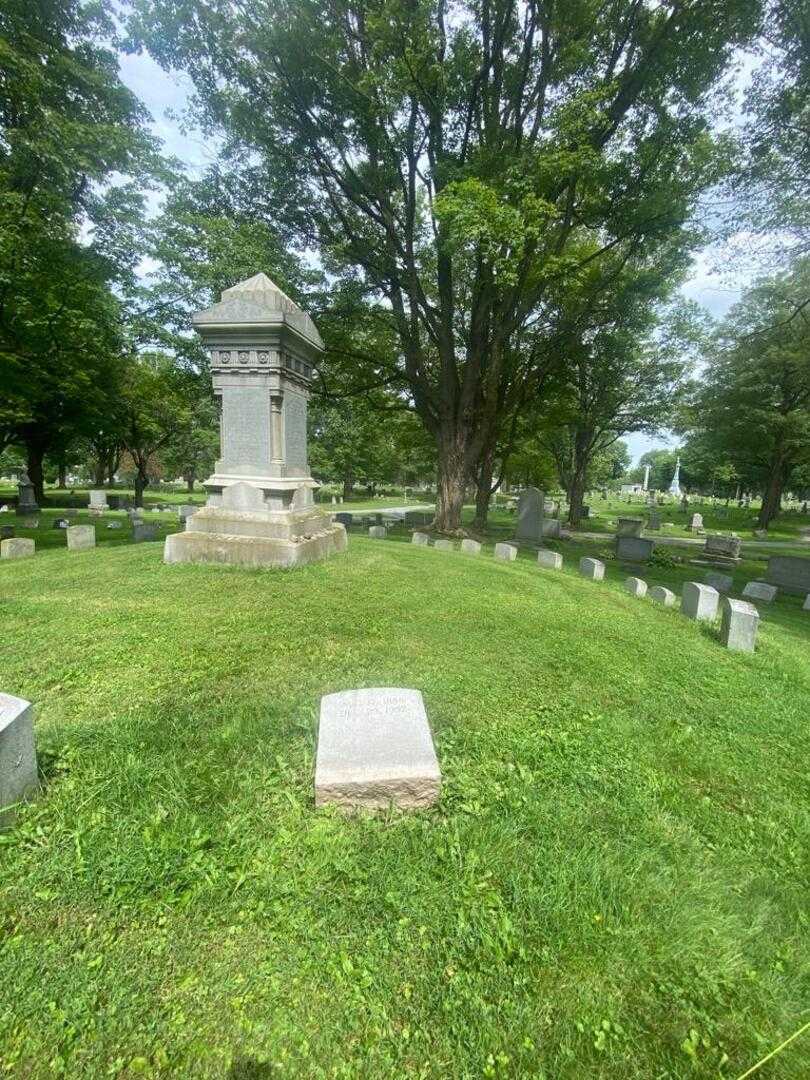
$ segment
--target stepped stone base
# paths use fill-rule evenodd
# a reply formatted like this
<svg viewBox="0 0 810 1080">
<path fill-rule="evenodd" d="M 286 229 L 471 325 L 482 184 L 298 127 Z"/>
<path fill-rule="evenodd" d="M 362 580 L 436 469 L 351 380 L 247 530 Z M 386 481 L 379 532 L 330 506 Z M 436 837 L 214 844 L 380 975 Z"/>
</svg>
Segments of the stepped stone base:
<svg viewBox="0 0 810 1080">
<path fill-rule="evenodd" d="M 164 562 L 218 563 L 251 567 L 270 567 L 291 568 L 322 560 L 332 555 L 346 550 L 347 540 L 345 526 L 335 523 L 319 511 L 289 512 L 241 512 L 223 508 L 206 507 L 186 520 L 186 531 L 167 536 L 164 551 Z"/>
</svg>

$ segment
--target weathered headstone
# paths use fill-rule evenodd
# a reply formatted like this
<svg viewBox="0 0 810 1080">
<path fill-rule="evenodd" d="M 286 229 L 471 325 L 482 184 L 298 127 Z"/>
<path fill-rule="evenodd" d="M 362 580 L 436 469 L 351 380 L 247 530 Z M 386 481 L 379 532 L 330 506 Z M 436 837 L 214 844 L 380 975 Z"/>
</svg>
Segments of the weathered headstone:
<svg viewBox="0 0 810 1080">
<path fill-rule="evenodd" d="M 674 606 L 676 601 L 676 596 L 674 592 L 662 586 L 655 586 L 649 590 L 648 594 L 651 600 L 661 604 L 666 607 Z"/>
<path fill-rule="evenodd" d="M 448 539 L 440 538 L 435 541 L 435 549 L 439 550 L 452 551 L 454 550 L 454 545 L 452 541 Z"/>
<path fill-rule="evenodd" d="M 139 522 L 133 522 L 133 541 L 137 543 L 140 542 L 148 542 L 156 540 L 158 535 L 156 526 Z"/>
<path fill-rule="evenodd" d="M 619 518 L 617 521 L 617 537 L 641 537 L 643 528 L 643 520 L 635 518 Z"/>
<path fill-rule="evenodd" d="M 429 535 L 419 532 L 414 532 L 412 536 L 412 544 L 419 546 L 429 546 Z"/>
<path fill-rule="evenodd" d="M 728 593 L 732 591 L 733 587 L 733 577 L 717 572 L 711 571 L 706 573 L 705 578 L 705 583 L 716 589 L 719 593 Z"/>
<path fill-rule="evenodd" d="M 730 650 L 754 653 L 755 647 L 760 614 L 754 605 L 743 600 L 739 600 L 723 597 L 721 609 L 721 622 L 720 637 L 723 644 Z"/>
<path fill-rule="evenodd" d="M 769 558 L 766 573 L 766 579 L 768 583 L 776 586 L 786 593 L 793 595 L 803 595 L 810 592 L 810 558 L 794 556 L 774 556 Z"/>
<path fill-rule="evenodd" d="M 644 597 L 647 592 L 647 584 L 644 580 L 637 577 L 629 577 L 625 579 L 624 586 L 625 590 L 635 597 Z"/>
<path fill-rule="evenodd" d="M 623 535 L 617 536 L 615 542 L 617 559 L 626 562 L 648 562 L 654 549 L 654 541 L 644 538 Z"/>
<path fill-rule="evenodd" d="M 482 544 L 470 538 L 466 538 L 462 540 L 460 547 L 461 552 L 470 555 L 480 555 L 482 548 Z"/>
<path fill-rule="evenodd" d="M 314 361 L 324 346 L 311 318 L 262 273 L 223 291 L 220 302 L 193 317 L 192 323 L 209 355 L 215 393 L 221 400 L 221 459 L 216 462 L 214 474 L 203 483 L 208 493 L 208 503 L 186 520 L 186 530 L 167 536 L 164 551 L 165 562 L 213 562 L 239 565 L 293 567 L 328 557 L 346 548 L 347 532 L 313 503 L 318 483 L 310 476 L 307 451 L 307 403 Z"/>
<path fill-rule="evenodd" d="M 552 518 L 544 518 L 542 524 L 542 537 L 545 539 L 560 539 L 562 535 L 562 526 L 559 520 Z"/>
<path fill-rule="evenodd" d="M 751 581 L 746 584 L 742 592 L 743 598 L 749 598 L 758 600 L 762 602 L 771 603 L 775 598 L 778 591 L 777 587 L 761 581 Z"/>
<path fill-rule="evenodd" d="M 387 527 L 380 525 L 369 526 L 368 536 L 375 539 L 385 539 L 387 536 Z"/>
<path fill-rule="evenodd" d="M 648 531 L 660 531 L 662 522 L 662 515 L 656 511 L 651 511 L 648 513 L 647 524 Z"/>
<path fill-rule="evenodd" d="M 594 558 L 587 557 L 580 559 L 579 568 L 581 574 L 590 580 L 599 581 L 603 580 L 605 572 L 605 563 Z"/>
<path fill-rule="evenodd" d="M 515 539 L 532 543 L 540 543 L 543 535 L 543 517 L 544 495 L 538 488 L 530 487 L 521 492 L 518 502 L 518 514 L 516 528 Z"/>
<path fill-rule="evenodd" d="M 197 506 L 190 504 L 182 504 L 178 510 L 178 515 L 181 522 L 184 522 L 195 513 L 198 508 Z"/>
<path fill-rule="evenodd" d="M 698 531 L 703 529 L 703 518 L 701 513 L 693 513 L 691 518 L 689 527 L 691 531 Z"/>
<path fill-rule="evenodd" d="M 709 536 L 705 540 L 704 553 L 705 557 L 711 559 L 720 564 L 739 562 L 740 558 L 741 541 L 739 537 Z"/>
<path fill-rule="evenodd" d="M 556 570 L 562 569 L 563 563 L 563 558 L 561 554 L 546 549 L 542 549 L 538 551 L 537 559 L 538 565 L 544 568 Z"/>
<path fill-rule="evenodd" d="M 0 558 L 5 559 L 18 559 L 33 556 L 35 553 L 35 540 L 27 538 L 11 538 L 0 541 Z"/>
<path fill-rule="evenodd" d="M 580 510 L 580 515 L 582 519 L 589 519 L 591 509 L 589 505 L 582 504 Z"/>
<path fill-rule="evenodd" d="M 102 490 L 89 490 L 89 507 L 91 511 L 109 511 L 106 491 Z"/>
<path fill-rule="evenodd" d="M 0 827 L 5 828 L 12 823 L 14 816 L 13 806 L 33 796 L 38 789 L 38 777 L 33 725 L 33 707 L 29 702 L 11 695 L 0 693 Z"/>
<path fill-rule="evenodd" d="M 713 621 L 716 616 L 720 595 L 717 590 L 706 584 L 694 582 L 686 582 L 683 586 L 681 601 L 681 613 L 691 619 L 699 621 Z"/>
<path fill-rule="evenodd" d="M 513 561 L 517 558 L 518 550 L 516 547 L 507 543 L 496 543 L 493 556 L 497 559 L 507 561 Z"/>
<path fill-rule="evenodd" d="M 95 527 L 91 525 L 76 525 L 74 526 L 68 526 L 66 530 L 67 546 L 69 550 L 78 551 L 94 548 L 96 543 L 96 538 Z"/>
<path fill-rule="evenodd" d="M 806 597 L 803 605 L 802 610 L 806 611 L 810 611 L 810 591 Z"/>
<path fill-rule="evenodd" d="M 34 487 L 26 471 L 23 470 L 20 474 L 18 480 L 18 500 L 16 512 L 19 515 L 35 513 L 40 509 L 34 497 Z"/>
<path fill-rule="evenodd" d="M 319 807 L 332 803 L 347 809 L 385 809 L 391 804 L 403 809 L 428 807 L 438 800 L 441 784 L 441 774 L 421 693 L 417 690 L 394 688 L 375 688 L 345 691 L 324 696 L 321 703 L 315 777 L 315 804 Z"/>
<path fill-rule="evenodd" d="M 2 525 L 0 528 L 0 540 L 5 540 L 14 538 L 16 534 L 16 530 L 14 526 Z"/>
</svg>

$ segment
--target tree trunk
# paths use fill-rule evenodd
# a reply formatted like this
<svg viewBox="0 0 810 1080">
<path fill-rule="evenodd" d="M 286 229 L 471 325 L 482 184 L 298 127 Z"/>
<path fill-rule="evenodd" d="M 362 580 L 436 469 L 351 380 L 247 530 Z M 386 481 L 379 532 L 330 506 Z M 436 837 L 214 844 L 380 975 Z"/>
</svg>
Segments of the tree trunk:
<svg viewBox="0 0 810 1080">
<path fill-rule="evenodd" d="M 36 441 L 28 441 L 26 447 L 27 463 L 26 467 L 29 478 L 33 485 L 35 501 L 42 506 L 44 500 L 44 486 L 43 463 L 45 452 L 44 445 Z"/>
<path fill-rule="evenodd" d="M 777 517 L 780 509 L 785 469 L 781 457 L 774 460 L 758 517 L 758 525 L 760 529 L 767 530 L 771 521 Z"/>
<path fill-rule="evenodd" d="M 475 516 L 473 523 L 473 528 L 479 531 L 486 530 L 490 501 L 493 491 L 494 455 L 494 448 L 484 452 L 476 478 Z"/>
<path fill-rule="evenodd" d="M 67 485 L 66 482 L 66 478 L 67 468 L 64 460 L 60 460 L 58 464 L 58 486 L 60 490 L 65 490 Z"/>
<path fill-rule="evenodd" d="M 577 528 L 580 523 L 587 472 L 593 447 L 593 440 L 589 431 L 577 431 L 574 441 L 573 465 L 568 493 L 569 503 L 568 524 L 573 528 Z"/>
<path fill-rule="evenodd" d="M 194 471 L 190 471 L 186 473 L 185 479 L 187 486 L 187 492 L 190 494 L 194 493 L 195 487 L 195 475 Z"/>
<path fill-rule="evenodd" d="M 353 494 L 355 485 L 355 479 L 353 475 L 348 475 L 343 478 L 343 483 L 342 492 L 344 501 L 350 500 Z"/>
<path fill-rule="evenodd" d="M 460 531 L 463 506 L 468 473 L 468 466 L 461 440 L 457 437 L 444 441 L 439 448 L 439 459 L 436 513 L 434 523 L 436 529 L 441 532 L 454 533 Z"/>
<path fill-rule="evenodd" d="M 134 501 L 137 508 L 143 508 L 143 494 L 145 489 L 148 485 L 149 481 L 145 466 L 137 462 L 137 470 L 134 483 Z"/>
</svg>

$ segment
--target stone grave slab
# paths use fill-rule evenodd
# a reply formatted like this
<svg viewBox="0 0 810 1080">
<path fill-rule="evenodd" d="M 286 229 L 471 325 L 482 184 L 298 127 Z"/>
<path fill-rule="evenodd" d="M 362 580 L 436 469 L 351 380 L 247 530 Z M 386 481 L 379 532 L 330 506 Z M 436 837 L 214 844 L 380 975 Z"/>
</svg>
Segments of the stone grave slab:
<svg viewBox="0 0 810 1080">
<path fill-rule="evenodd" d="M 429 535 L 419 532 L 414 532 L 412 536 L 412 544 L 419 546 L 429 546 Z"/>
<path fill-rule="evenodd" d="M 768 561 L 766 573 L 766 581 L 791 595 L 804 595 L 810 592 L 810 558 L 795 556 L 771 556 Z"/>
<path fill-rule="evenodd" d="M 654 548 L 654 541 L 635 536 L 625 535 L 616 536 L 615 542 L 617 559 L 621 561 L 646 563 L 652 555 Z"/>
<path fill-rule="evenodd" d="M 546 549 L 541 549 L 537 555 L 537 559 L 538 565 L 544 568 L 556 570 L 562 569 L 563 563 L 563 555 Z"/>
<path fill-rule="evenodd" d="M 777 587 L 761 581 L 753 581 L 747 583 L 744 588 L 742 594 L 743 598 L 755 599 L 762 602 L 771 603 L 775 598 L 778 591 Z"/>
<path fill-rule="evenodd" d="M 675 593 L 668 589 L 662 586 L 655 586 L 649 590 L 648 594 L 651 600 L 661 604 L 666 607 L 671 607 L 675 605 L 676 599 Z"/>
<path fill-rule="evenodd" d="M 716 589 L 719 593 L 728 593 L 732 591 L 733 587 L 733 579 L 730 575 L 726 575 L 718 572 L 711 571 L 706 573 L 705 578 L 705 583 Z"/>
<path fill-rule="evenodd" d="M 513 561 L 517 558 L 518 550 L 516 547 L 507 543 L 496 543 L 494 551 L 494 557 L 499 560 L 508 561 Z"/>
<path fill-rule="evenodd" d="M 580 560 L 579 567 L 580 573 L 588 579 L 596 581 L 600 581 L 604 579 L 605 569 L 605 563 L 594 558 L 586 557 Z"/>
<path fill-rule="evenodd" d="M 617 521 L 617 537 L 641 537 L 643 526 L 643 520 L 636 518 L 620 517 Z"/>
<path fill-rule="evenodd" d="M 11 538 L 0 541 L 0 558 L 5 559 L 19 559 L 33 556 L 35 553 L 35 540 L 26 538 Z"/>
<path fill-rule="evenodd" d="M 94 548 L 96 543 L 96 538 L 95 527 L 90 525 L 75 525 L 66 527 L 67 546 L 69 550 L 78 551 Z"/>
<path fill-rule="evenodd" d="M 644 580 L 637 577 L 629 577 L 625 579 L 624 586 L 626 591 L 635 597 L 642 597 L 646 595 L 647 591 L 647 584 Z"/>
<path fill-rule="evenodd" d="M 452 541 L 448 539 L 440 538 L 435 541 L 435 549 L 443 551 L 454 551 L 454 545 Z"/>
<path fill-rule="evenodd" d="M 370 688 L 344 691 L 323 696 L 321 704 L 315 777 L 315 801 L 317 808 L 331 803 L 347 809 L 385 809 L 391 804 L 405 810 L 430 806 L 438 800 L 441 786 L 441 774 L 421 693 L 415 689 L 393 688 Z"/>
<path fill-rule="evenodd" d="M 760 616 L 755 606 L 743 600 L 738 600 L 724 597 L 722 602 L 720 638 L 723 644 L 730 650 L 752 653 L 755 651 L 756 639 Z"/>
<path fill-rule="evenodd" d="M 681 602 L 681 613 L 691 619 L 699 621 L 713 621 L 716 617 L 720 594 L 712 587 L 703 583 L 691 582 L 685 582 L 683 588 Z"/>
<path fill-rule="evenodd" d="M 387 536 L 387 530 L 385 526 L 379 525 L 369 526 L 368 534 L 370 538 L 379 539 L 385 539 Z"/>
<path fill-rule="evenodd" d="M 470 555 L 480 555 L 482 548 L 482 544 L 472 539 L 466 538 L 462 540 L 460 547 L 461 552 Z"/>
<path fill-rule="evenodd" d="M 33 726 L 33 708 L 29 702 L 11 695 L 0 693 L 0 828 L 6 827 L 12 823 L 14 814 L 10 807 L 34 795 L 38 787 L 38 778 Z"/>
</svg>

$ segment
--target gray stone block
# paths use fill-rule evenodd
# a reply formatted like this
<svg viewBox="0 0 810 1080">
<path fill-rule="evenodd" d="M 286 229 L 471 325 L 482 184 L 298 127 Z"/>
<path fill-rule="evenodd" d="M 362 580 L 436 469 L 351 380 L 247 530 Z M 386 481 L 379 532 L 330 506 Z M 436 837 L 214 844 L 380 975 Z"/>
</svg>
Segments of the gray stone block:
<svg viewBox="0 0 810 1080">
<path fill-rule="evenodd" d="M 97 511 L 106 511 L 110 509 L 107 501 L 107 493 L 103 490 L 89 490 L 89 509 Z"/>
<path fill-rule="evenodd" d="M 601 561 L 594 558 L 590 558 L 586 557 L 581 559 L 579 565 L 579 570 L 582 575 L 594 581 L 600 581 L 604 579 L 605 569 L 605 564 Z"/>
<path fill-rule="evenodd" d="M 543 492 L 535 488 L 531 487 L 520 493 L 517 507 L 518 515 L 515 538 L 532 543 L 539 543 L 542 536 L 544 497 Z"/>
<path fill-rule="evenodd" d="M 133 538 L 134 542 L 147 542 L 157 540 L 157 529 L 155 525 L 145 524 L 138 522 L 133 522 Z"/>
<path fill-rule="evenodd" d="M 414 532 L 412 536 L 412 544 L 419 546 L 429 546 L 429 535 L 419 532 Z"/>
<path fill-rule="evenodd" d="M 387 531 L 386 526 L 376 525 L 374 526 L 370 526 L 368 532 L 369 537 L 376 539 L 385 539 L 387 536 Z"/>
<path fill-rule="evenodd" d="M 755 606 L 743 600 L 737 600 L 726 597 L 722 600 L 720 637 L 723 644 L 730 650 L 754 653 L 759 620 L 759 614 Z"/>
<path fill-rule="evenodd" d="M 639 597 L 645 596 L 647 592 L 647 584 L 644 580 L 637 577 L 629 577 L 625 579 L 624 586 L 625 590 L 629 592 L 632 596 Z"/>
<path fill-rule="evenodd" d="M 454 551 L 454 545 L 452 541 L 448 539 L 440 538 L 435 541 L 435 549 L 445 551 Z"/>
<path fill-rule="evenodd" d="M 716 589 L 719 593 L 728 593 L 732 591 L 733 587 L 733 579 L 731 576 L 712 571 L 705 574 L 705 583 Z"/>
<path fill-rule="evenodd" d="M 777 595 L 778 589 L 774 586 L 761 581 L 753 581 L 746 584 L 742 592 L 742 596 L 768 603 L 772 602 Z"/>
<path fill-rule="evenodd" d="M 676 596 L 674 592 L 662 586 L 655 586 L 649 590 L 648 594 L 651 600 L 661 604 L 666 607 L 674 606 L 676 601 Z"/>
<path fill-rule="evenodd" d="M 552 518 L 544 518 L 542 524 L 542 537 L 545 539 L 560 539 L 562 534 L 562 526 L 559 520 Z"/>
<path fill-rule="evenodd" d="M 462 541 L 460 547 L 461 552 L 470 555 L 480 555 L 482 548 L 481 543 L 468 538 L 463 540 Z"/>
<path fill-rule="evenodd" d="M 636 518 L 619 518 L 617 521 L 617 537 L 641 537 L 643 526 L 643 520 Z"/>
<path fill-rule="evenodd" d="M 712 587 L 703 583 L 691 582 L 686 582 L 683 587 L 681 602 L 681 613 L 691 619 L 699 621 L 713 621 L 716 617 L 720 594 Z"/>
<path fill-rule="evenodd" d="M 496 543 L 493 556 L 497 559 L 507 561 L 513 561 L 517 558 L 518 550 L 516 547 L 507 543 Z"/>
<path fill-rule="evenodd" d="M 654 541 L 634 536 L 622 535 L 617 537 L 615 542 L 617 559 L 621 561 L 645 563 L 650 559 L 654 549 Z"/>
<path fill-rule="evenodd" d="M 768 583 L 776 586 L 786 593 L 793 595 L 804 595 L 810 592 L 810 558 L 795 556 L 773 556 L 769 558 L 766 573 L 766 579 Z"/>
<path fill-rule="evenodd" d="M 404 809 L 427 807 L 436 802 L 440 794 L 441 774 L 421 693 L 417 690 L 397 688 L 373 688 L 344 691 L 323 696 L 321 704 L 315 778 L 315 802 L 318 807 L 335 804 L 346 809 L 385 809 L 391 804 Z"/>
<path fill-rule="evenodd" d="M 802 610 L 806 611 L 810 611 L 810 593 L 808 593 L 806 597 L 803 605 Z"/>
<path fill-rule="evenodd" d="M 537 559 L 538 565 L 544 568 L 556 570 L 562 569 L 563 563 L 563 558 L 561 554 L 545 549 L 541 549 L 537 555 Z"/>
<path fill-rule="evenodd" d="M 79 551 L 94 548 L 96 543 L 95 527 L 90 525 L 77 525 L 67 527 L 66 532 L 67 542 L 67 546 L 69 550 Z"/>
<path fill-rule="evenodd" d="M 34 795 L 38 787 L 37 763 L 33 727 L 33 708 L 28 701 L 0 692 L 0 827 L 6 827 L 13 821 L 14 813 L 10 807 Z"/>
<path fill-rule="evenodd" d="M 33 556 L 35 553 L 35 540 L 26 538 L 12 538 L 0 541 L 0 558 L 5 559 L 18 559 Z"/>
</svg>

